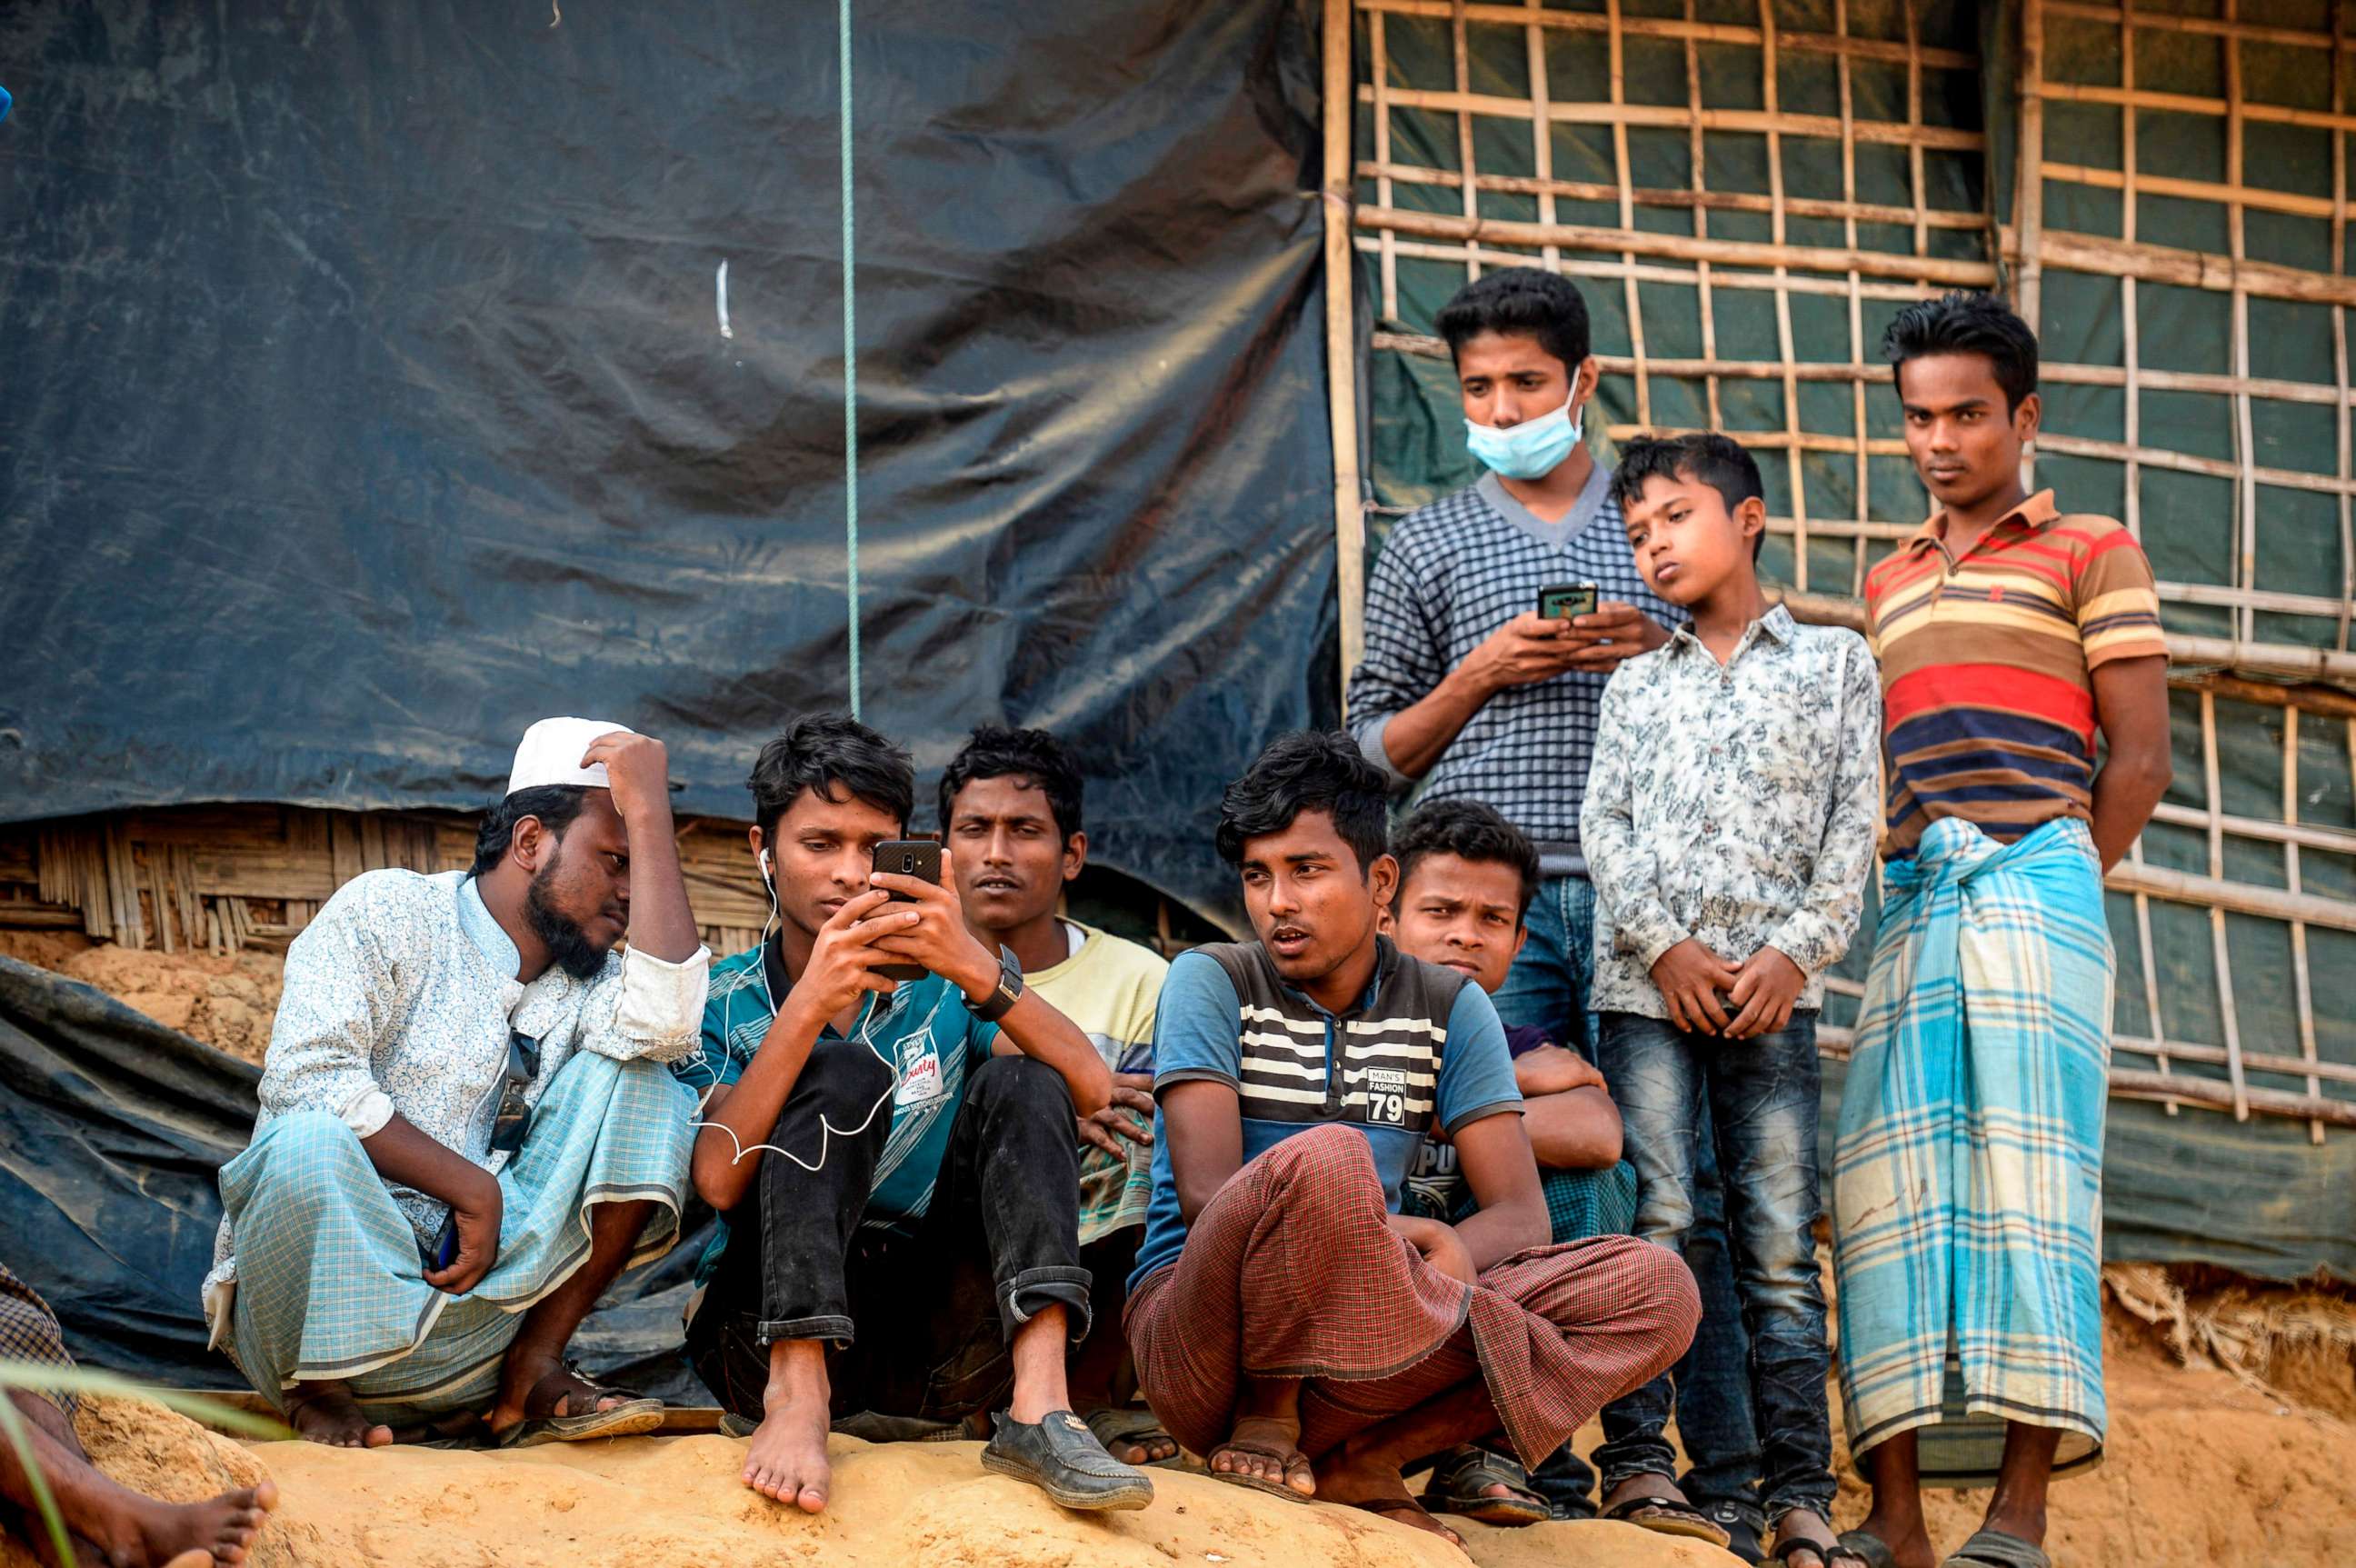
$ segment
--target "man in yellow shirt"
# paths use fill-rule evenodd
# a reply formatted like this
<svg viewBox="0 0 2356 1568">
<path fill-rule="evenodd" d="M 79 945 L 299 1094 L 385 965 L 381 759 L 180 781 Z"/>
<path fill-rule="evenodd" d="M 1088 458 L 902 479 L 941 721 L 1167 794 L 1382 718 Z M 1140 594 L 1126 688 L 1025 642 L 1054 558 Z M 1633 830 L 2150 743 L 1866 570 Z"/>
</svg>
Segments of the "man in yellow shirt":
<svg viewBox="0 0 2356 1568">
<path fill-rule="evenodd" d="M 943 839 L 950 849 L 967 923 L 984 942 L 1012 950 L 1023 967 L 1024 982 L 1086 1033 L 1115 1076 L 1113 1104 L 1076 1124 L 1081 1145 L 1079 1231 L 1083 1263 L 1095 1273 L 1096 1327 L 1074 1355 L 1074 1401 L 1108 1450 L 1131 1465 L 1173 1458 L 1178 1446 L 1133 1397 L 1134 1380 L 1120 1332 L 1120 1292 L 1134 1262 L 1151 1190 L 1152 1046 L 1158 998 L 1169 963 L 1151 949 L 1060 916 L 1063 890 L 1086 864 L 1082 775 L 1068 748 L 1045 730 L 983 726 L 944 771 L 939 795 Z"/>
</svg>

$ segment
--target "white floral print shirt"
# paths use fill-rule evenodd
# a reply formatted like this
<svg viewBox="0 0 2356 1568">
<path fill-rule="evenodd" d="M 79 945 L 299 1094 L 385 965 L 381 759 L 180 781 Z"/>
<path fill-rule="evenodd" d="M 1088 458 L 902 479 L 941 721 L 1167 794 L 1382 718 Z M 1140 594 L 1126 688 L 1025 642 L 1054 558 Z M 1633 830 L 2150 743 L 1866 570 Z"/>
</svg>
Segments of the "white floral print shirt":
<svg viewBox="0 0 2356 1568">
<path fill-rule="evenodd" d="M 1855 933 L 1877 844 L 1881 709 L 1879 673 L 1865 639 L 1846 628 L 1799 625 L 1780 604 L 1749 628 L 1723 667 L 1687 628 L 1663 648 L 1627 660 L 1612 676 L 1602 699 L 1580 827 L 1597 900 L 1591 1009 L 1668 1016 L 1650 969 L 1671 946 L 1690 936 L 1736 965 L 1772 944 L 1808 977 L 1798 1006 L 1821 1007 L 1824 971 L 1842 956 Z"/>
<path fill-rule="evenodd" d="M 620 1059 L 678 1060 L 698 1045 L 711 964 L 706 949 L 674 965 L 634 948 L 608 955 L 600 973 L 584 982 L 553 966 L 527 984 L 516 979 L 521 958 L 464 872 L 430 875 L 388 868 L 364 874 L 338 889 L 289 948 L 281 1002 L 265 1058 L 256 1130 L 292 1112 L 320 1112 L 341 1118 L 362 1139 L 380 1132 L 396 1113 L 448 1148 L 496 1173 L 509 1157 L 489 1147 L 512 1032 L 539 1042 L 539 1069 L 524 1098 L 535 1105 L 559 1070 L 581 1049 Z M 232 1236 L 224 1219 L 206 1290 L 209 1316 L 235 1276 Z M 397 1186 L 392 1193 L 423 1239 L 438 1229 L 447 1209 L 439 1201 Z"/>
</svg>

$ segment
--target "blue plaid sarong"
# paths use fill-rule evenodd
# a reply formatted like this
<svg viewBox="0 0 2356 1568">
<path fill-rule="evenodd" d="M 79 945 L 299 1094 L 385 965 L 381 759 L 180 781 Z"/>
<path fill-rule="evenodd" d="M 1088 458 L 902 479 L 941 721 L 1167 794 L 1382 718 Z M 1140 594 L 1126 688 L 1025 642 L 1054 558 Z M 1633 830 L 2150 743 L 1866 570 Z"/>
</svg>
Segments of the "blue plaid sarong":
<svg viewBox="0 0 2356 1568">
<path fill-rule="evenodd" d="M 1633 1164 L 1623 1159 L 1609 1168 L 1575 1170 L 1540 1167 L 1541 1186 L 1548 1211 L 1551 1242 L 1559 1243 L 1633 1233 L 1638 1197 L 1638 1182 Z M 1456 1224 L 1478 1209 L 1468 1182 L 1462 1182 L 1451 1209 L 1444 1214 L 1419 1190 L 1411 1187 L 1403 1191 L 1402 1212 Z"/>
<path fill-rule="evenodd" d="M 2055 1428 L 2099 1445 L 2105 1427 L 2099 1288 L 2102 1156 L 2115 961 L 2103 905 L 2099 866 L 2085 823 L 2052 821 L 2008 847 L 1956 818 L 1933 822 L 1913 859 L 1887 865 L 1885 907 L 1841 1102 L 1833 1182 L 1842 1392 L 1853 1455 L 1906 1430 L 1940 1421 L 1946 1358 L 1958 1358 L 1968 1412 Z"/>
<path fill-rule="evenodd" d="M 277 1402 L 296 1380 L 347 1380 L 369 1419 L 400 1424 L 487 1405 L 496 1391 L 500 1363 L 526 1310 L 552 1292 L 588 1258 L 591 1204 L 647 1199 L 659 1205 L 628 1263 L 635 1267 L 660 1256 L 675 1242 L 692 1138 L 693 1096 L 663 1064 L 580 1052 L 558 1072 L 536 1107 L 520 1151 L 498 1175 L 504 1199 L 499 1251 L 490 1273 L 467 1294 L 455 1297 L 423 1283 L 420 1238 L 348 1125 L 333 1114 L 298 1112 L 272 1119 L 220 1177 L 237 1261 L 232 1358 L 257 1390 Z"/>
</svg>

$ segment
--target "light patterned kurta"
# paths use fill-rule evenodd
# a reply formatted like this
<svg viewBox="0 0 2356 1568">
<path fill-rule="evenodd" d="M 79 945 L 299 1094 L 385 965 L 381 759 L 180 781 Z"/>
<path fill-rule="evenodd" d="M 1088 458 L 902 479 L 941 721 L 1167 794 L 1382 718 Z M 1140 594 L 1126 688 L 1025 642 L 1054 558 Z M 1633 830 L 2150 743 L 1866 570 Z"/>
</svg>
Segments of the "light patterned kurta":
<svg viewBox="0 0 2356 1568">
<path fill-rule="evenodd" d="M 535 1105 L 563 1065 L 583 1050 L 618 1059 L 676 1060 L 694 1048 L 708 983 L 710 955 L 703 950 L 674 965 L 637 949 L 608 955 L 601 972 L 585 983 L 553 966 L 527 985 L 516 978 L 520 955 L 486 908 L 471 877 L 457 872 L 431 875 L 390 868 L 362 875 L 337 890 L 292 945 L 259 1094 L 257 1134 L 279 1116 L 304 1110 L 337 1115 L 362 1139 L 375 1134 L 397 1113 L 429 1136 L 495 1174 L 509 1159 L 489 1143 L 513 1032 L 540 1045 L 539 1072 L 525 1099 Z M 233 1237 L 224 1219 L 204 1296 L 218 1340 L 236 1274 Z M 423 1240 L 435 1234 L 447 1210 L 439 1200 L 396 1187 L 392 1194 Z"/>
<path fill-rule="evenodd" d="M 1749 628 L 1724 666 L 1685 628 L 1664 647 L 1623 662 L 1605 691 L 1580 825 L 1596 896 L 1593 1010 L 1668 1016 L 1650 971 L 1665 951 L 1690 936 L 1737 965 L 1772 944 L 1807 976 L 1798 1007 L 1821 1007 L 1824 971 L 1843 955 L 1855 933 L 1877 841 L 1880 706 L 1878 671 L 1865 639 L 1846 628 L 1799 625 L 1780 604 Z"/>
</svg>

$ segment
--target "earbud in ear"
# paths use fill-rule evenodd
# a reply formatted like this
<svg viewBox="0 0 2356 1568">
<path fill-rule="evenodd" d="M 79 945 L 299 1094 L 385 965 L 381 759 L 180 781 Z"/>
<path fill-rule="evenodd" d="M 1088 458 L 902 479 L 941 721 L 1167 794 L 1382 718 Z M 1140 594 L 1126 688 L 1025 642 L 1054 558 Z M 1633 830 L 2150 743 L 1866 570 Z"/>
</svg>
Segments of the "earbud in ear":
<svg viewBox="0 0 2356 1568">
<path fill-rule="evenodd" d="M 766 848 L 759 853 L 758 861 L 761 871 L 765 877 L 771 875 L 769 852 Z"/>
</svg>

